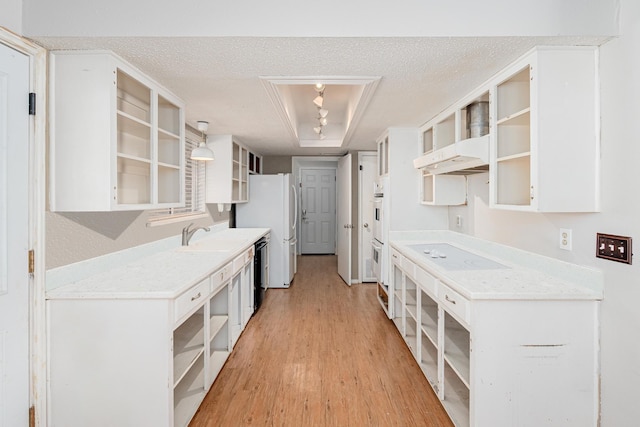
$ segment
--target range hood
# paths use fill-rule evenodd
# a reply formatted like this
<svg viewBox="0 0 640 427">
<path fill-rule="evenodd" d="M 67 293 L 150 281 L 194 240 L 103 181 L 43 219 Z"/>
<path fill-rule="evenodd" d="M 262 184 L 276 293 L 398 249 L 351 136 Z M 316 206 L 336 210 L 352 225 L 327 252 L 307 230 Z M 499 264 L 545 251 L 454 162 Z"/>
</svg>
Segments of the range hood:
<svg viewBox="0 0 640 427">
<path fill-rule="evenodd" d="M 489 134 L 479 137 L 466 139 L 426 154 L 414 160 L 414 167 L 417 169 L 425 169 L 434 175 L 448 173 L 458 173 L 458 174 L 483 172 L 488 170 L 489 150 Z"/>
</svg>

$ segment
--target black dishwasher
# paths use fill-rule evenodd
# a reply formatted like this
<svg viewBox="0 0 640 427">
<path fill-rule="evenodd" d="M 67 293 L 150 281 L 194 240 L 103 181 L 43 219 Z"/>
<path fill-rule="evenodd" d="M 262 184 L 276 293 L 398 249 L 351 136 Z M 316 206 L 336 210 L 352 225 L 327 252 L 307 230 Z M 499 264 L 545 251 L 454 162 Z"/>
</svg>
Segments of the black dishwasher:
<svg viewBox="0 0 640 427">
<path fill-rule="evenodd" d="M 268 285 L 268 246 L 269 240 L 267 237 L 263 237 L 255 243 L 254 270 L 254 314 L 258 310 L 265 296 L 266 288 Z"/>
</svg>

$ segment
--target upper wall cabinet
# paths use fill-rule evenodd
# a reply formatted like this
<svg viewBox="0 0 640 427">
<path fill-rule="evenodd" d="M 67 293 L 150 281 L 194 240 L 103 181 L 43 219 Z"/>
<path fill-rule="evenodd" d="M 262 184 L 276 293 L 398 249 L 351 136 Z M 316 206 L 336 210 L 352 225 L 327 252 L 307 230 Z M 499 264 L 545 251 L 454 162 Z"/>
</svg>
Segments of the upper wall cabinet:
<svg viewBox="0 0 640 427">
<path fill-rule="evenodd" d="M 461 173 L 469 173 L 487 170 L 489 161 L 489 92 L 487 88 L 473 93 L 434 118 L 421 128 L 422 134 L 422 155 L 414 160 L 414 167 L 424 169 L 426 173 L 434 175 L 456 172 Z"/>
<path fill-rule="evenodd" d="M 247 148 L 230 135 L 209 135 L 207 144 L 214 152 L 215 160 L 206 163 L 206 203 L 240 203 L 248 201 L 249 152 Z M 253 172 L 256 172 L 256 155 L 254 154 Z"/>
<path fill-rule="evenodd" d="M 544 212 L 594 212 L 599 210 L 599 122 L 598 51 L 593 47 L 547 47 L 535 49 L 510 66 L 492 82 L 490 165 L 490 205 L 495 208 Z"/>
<path fill-rule="evenodd" d="M 52 51 L 50 58 L 51 103 L 50 116 L 50 207 L 52 211 L 105 211 L 138 210 L 184 206 L 184 102 L 120 58 L 109 52 L 95 51 Z"/>
<path fill-rule="evenodd" d="M 387 176 L 389 173 L 389 153 L 390 149 L 389 144 L 389 136 L 385 136 L 377 141 L 378 166 L 377 175 L 380 176 Z"/>
</svg>

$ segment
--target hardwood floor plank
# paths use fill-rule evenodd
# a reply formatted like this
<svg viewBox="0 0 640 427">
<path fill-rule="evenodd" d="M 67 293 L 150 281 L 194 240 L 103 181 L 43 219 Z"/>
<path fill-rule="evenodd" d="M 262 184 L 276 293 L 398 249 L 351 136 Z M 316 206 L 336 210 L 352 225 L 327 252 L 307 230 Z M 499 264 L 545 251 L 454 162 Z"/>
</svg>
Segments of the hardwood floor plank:
<svg viewBox="0 0 640 427">
<path fill-rule="evenodd" d="M 405 426 L 448 427 L 453 425 L 394 325 L 385 315 L 377 301 L 375 285 L 367 284 L 348 286 L 338 277 L 336 256 L 304 256 L 298 258 L 298 272 L 290 289 L 269 289 L 260 309 L 250 321 L 191 423 L 190 427 L 237 426 Z"/>
</svg>

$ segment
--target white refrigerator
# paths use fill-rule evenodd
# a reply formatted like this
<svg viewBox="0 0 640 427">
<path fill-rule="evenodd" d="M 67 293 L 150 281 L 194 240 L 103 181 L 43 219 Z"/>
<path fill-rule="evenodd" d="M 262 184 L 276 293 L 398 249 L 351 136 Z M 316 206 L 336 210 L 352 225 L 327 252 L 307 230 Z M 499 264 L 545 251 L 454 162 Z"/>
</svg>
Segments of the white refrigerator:
<svg viewBox="0 0 640 427">
<path fill-rule="evenodd" d="M 268 251 L 269 269 L 269 288 L 286 288 L 290 286 L 297 268 L 296 261 L 296 252 L 297 193 L 291 174 L 263 175 L 249 175 L 249 202 L 236 204 L 236 227 L 240 228 L 261 227 L 267 227 L 271 229 L 271 234 Z"/>
</svg>

